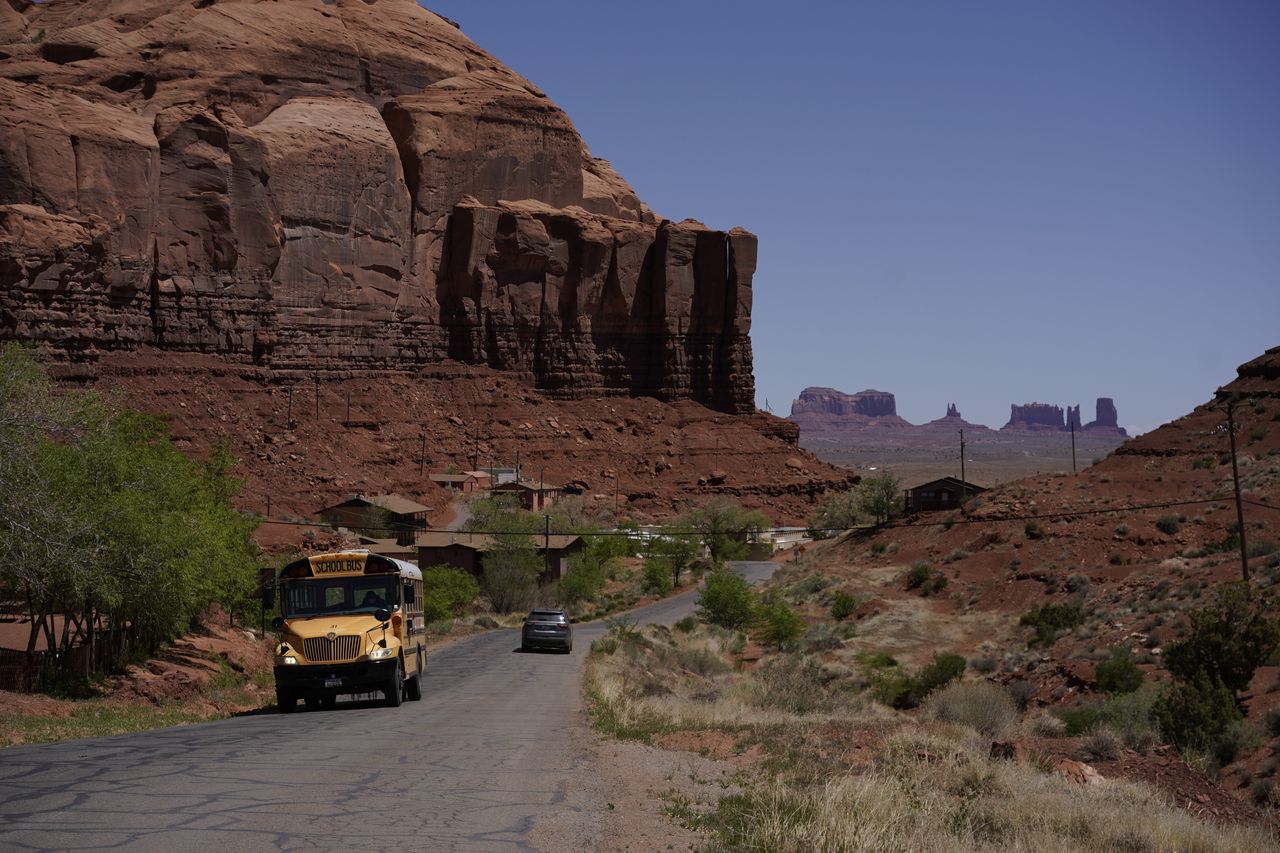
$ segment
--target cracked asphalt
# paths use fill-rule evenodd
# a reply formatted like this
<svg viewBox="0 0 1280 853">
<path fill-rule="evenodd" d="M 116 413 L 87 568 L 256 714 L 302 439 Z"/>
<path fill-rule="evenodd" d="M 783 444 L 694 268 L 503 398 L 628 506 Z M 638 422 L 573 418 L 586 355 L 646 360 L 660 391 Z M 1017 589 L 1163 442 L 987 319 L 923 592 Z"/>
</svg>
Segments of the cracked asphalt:
<svg viewBox="0 0 1280 853">
<path fill-rule="evenodd" d="M 534 851 L 529 830 L 572 807 L 568 795 L 590 775 L 589 732 L 581 713 L 581 672 L 590 641 L 605 632 L 602 623 L 576 625 L 574 653 L 518 653 L 518 631 L 504 630 L 477 635 L 432 653 L 425 673 L 423 700 L 392 709 L 347 700 L 331 711 L 305 711 L 292 715 L 264 714 L 129 735 L 0 750 L 0 850 L 68 851 L 72 850 L 183 851 L 464 851 Z M 632 612 L 637 622 L 669 624 L 694 610 L 695 591 Z M 754 582 L 769 577 L 776 563 L 736 563 L 733 568 Z M 591 839 L 579 837 L 554 850 L 592 849 Z"/>
</svg>

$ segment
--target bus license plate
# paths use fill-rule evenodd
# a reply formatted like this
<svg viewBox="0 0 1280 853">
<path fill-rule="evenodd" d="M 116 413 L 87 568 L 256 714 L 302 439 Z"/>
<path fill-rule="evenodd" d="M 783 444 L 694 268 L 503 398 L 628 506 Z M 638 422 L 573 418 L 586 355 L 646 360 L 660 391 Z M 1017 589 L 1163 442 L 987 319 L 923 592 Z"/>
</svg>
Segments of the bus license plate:
<svg viewBox="0 0 1280 853">
<path fill-rule="evenodd" d="M 325 681 L 325 687 L 328 688 L 340 687 L 342 683 L 342 678 L 327 678 Z"/>
</svg>

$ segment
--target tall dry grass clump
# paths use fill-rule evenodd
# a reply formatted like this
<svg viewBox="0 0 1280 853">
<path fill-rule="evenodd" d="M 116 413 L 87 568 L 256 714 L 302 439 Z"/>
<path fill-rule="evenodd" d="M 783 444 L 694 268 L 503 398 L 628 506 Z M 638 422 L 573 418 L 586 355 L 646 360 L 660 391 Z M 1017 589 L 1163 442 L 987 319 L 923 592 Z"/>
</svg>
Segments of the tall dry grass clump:
<svg viewBox="0 0 1280 853">
<path fill-rule="evenodd" d="M 989 737 L 997 736 L 1015 724 L 1019 716 L 1014 702 L 1006 690 L 990 682 L 955 682 L 935 693 L 927 700 L 926 708 L 932 716 L 942 721 L 970 727 Z"/>
</svg>

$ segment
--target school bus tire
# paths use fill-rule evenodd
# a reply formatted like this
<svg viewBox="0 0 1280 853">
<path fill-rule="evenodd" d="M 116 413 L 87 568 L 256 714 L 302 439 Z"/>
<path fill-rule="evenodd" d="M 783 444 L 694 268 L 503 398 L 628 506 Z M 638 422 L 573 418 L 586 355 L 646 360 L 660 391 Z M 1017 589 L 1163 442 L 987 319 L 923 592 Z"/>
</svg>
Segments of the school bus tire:
<svg viewBox="0 0 1280 853">
<path fill-rule="evenodd" d="M 291 690 L 277 686 L 276 691 L 278 709 L 280 713 L 292 713 L 296 711 L 297 696 Z"/>
<path fill-rule="evenodd" d="M 389 707 L 398 707 L 402 704 L 404 691 L 403 665 L 398 658 L 393 672 L 384 687 L 385 704 Z"/>
</svg>

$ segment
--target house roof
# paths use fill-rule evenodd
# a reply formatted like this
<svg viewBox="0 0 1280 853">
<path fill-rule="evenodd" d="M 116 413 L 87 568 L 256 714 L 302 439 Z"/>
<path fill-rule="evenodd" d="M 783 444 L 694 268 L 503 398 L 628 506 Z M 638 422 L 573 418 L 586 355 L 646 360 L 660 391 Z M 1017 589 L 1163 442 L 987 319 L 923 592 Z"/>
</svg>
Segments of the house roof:
<svg viewBox="0 0 1280 853">
<path fill-rule="evenodd" d="M 563 487 L 550 483 L 526 480 L 514 481 L 501 484 L 494 486 L 495 491 L 523 490 L 538 491 L 560 491 Z"/>
<path fill-rule="evenodd" d="M 416 546 L 411 544 L 401 545 L 394 539 L 386 539 L 370 537 L 359 537 L 359 541 L 372 553 L 384 555 L 390 555 L 403 554 L 416 556 Z"/>
<path fill-rule="evenodd" d="M 340 503 L 323 508 L 320 512 L 341 508 L 356 503 L 362 503 L 381 508 L 398 515 L 409 515 L 430 512 L 430 508 L 398 494 L 384 494 L 380 495 L 355 495 Z"/>
<path fill-rule="evenodd" d="M 908 488 L 907 491 L 914 491 L 925 488 L 945 485 L 975 493 L 988 490 L 986 488 L 973 483 L 963 481 L 958 478 L 947 476 L 930 481 Z"/>
<path fill-rule="evenodd" d="M 494 538 L 487 534 L 462 532 L 434 531 L 420 534 L 414 540 L 415 547 L 432 548 L 441 548 L 453 546 L 466 548 L 485 553 L 494 547 Z M 582 538 L 575 534 L 554 534 L 546 538 L 546 544 L 553 550 L 563 550 Z M 541 550 L 544 543 L 544 536 L 536 534 L 529 536 L 532 547 Z"/>
<path fill-rule="evenodd" d="M 428 476 L 433 482 L 442 483 L 460 483 L 477 476 L 471 472 L 464 472 L 462 473 L 432 473 Z"/>
</svg>

